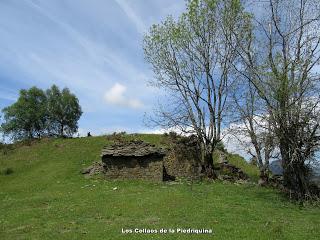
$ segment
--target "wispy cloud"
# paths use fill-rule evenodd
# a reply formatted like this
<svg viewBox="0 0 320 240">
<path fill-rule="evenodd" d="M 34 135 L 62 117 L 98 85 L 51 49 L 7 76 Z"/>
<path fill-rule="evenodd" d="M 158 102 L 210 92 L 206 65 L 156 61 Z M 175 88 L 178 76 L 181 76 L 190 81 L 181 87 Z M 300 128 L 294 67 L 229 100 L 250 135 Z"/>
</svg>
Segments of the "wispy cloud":
<svg viewBox="0 0 320 240">
<path fill-rule="evenodd" d="M 126 0 L 115 0 L 117 3 L 125 13 L 127 16 L 135 26 L 137 30 L 140 34 L 144 34 L 147 28 L 143 21 L 142 20 L 136 13 L 133 9 L 128 3 Z"/>
</svg>

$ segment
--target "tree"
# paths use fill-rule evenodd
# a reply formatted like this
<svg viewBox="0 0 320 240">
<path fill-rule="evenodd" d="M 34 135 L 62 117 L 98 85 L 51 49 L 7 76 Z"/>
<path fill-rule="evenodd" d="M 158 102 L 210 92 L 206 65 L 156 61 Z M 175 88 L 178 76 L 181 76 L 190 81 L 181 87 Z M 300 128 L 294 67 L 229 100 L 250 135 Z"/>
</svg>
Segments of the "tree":
<svg viewBox="0 0 320 240">
<path fill-rule="evenodd" d="M 246 37 L 242 39 L 237 51 L 241 57 L 242 63 L 233 67 L 254 85 L 268 112 L 271 124 L 278 143 L 284 174 L 284 184 L 294 197 L 302 199 L 313 194 L 308 179 L 309 170 L 308 163 L 313 160 L 319 147 L 319 83 L 320 77 L 315 68 L 320 62 L 320 1 L 302 0 L 269 0 L 263 16 L 255 18 L 253 30 L 246 33 Z M 237 38 L 237 32 L 233 35 Z"/>
<path fill-rule="evenodd" d="M 252 163 L 259 167 L 260 173 L 260 183 L 264 184 L 268 182 L 269 172 L 269 163 L 271 158 L 278 158 L 277 144 L 276 140 L 268 112 L 265 108 L 265 104 L 259 97 L 257 91 L 250 81 L 243 81 L 240 75 L 239 81 L 241 81 L 237 86 L 237 90 L 234 91 L 233 100 L 233 124 L 228 128 L 228 132 L 232 137 L 236 139 L 239 144 L 247 153 L 251 155 Z"/>
<path fill-rule="evenodd" d="M 77 97 L 66 88 L 64 88 L 61 92 L 57 86 L 54 85 L 45 92 L 39 88 L 33 87 L 28 90 L 21 90 L 17 102 L 2 110 L 4 121 L 1 125 L 1 131 L 6 135 L 10 135 L 15 140 L 39 138 L 46 136 L 58 136 L 62 137 L 66 136 L 70 136 L 77 131 L 78 127 L 77 123 L 82 113 Z"/>
<path fill-rule="evenodd" d="M 190 132 L 197 135 L 202 152 L 202 159 L 208 176 L 213 176 L 212 163 L 212 154 L 216 146 L 221 140 L 221 128 L 225 115 L 227 99 L 229 95 L 229 90 L 233 80 L 230 75 L 232 66 L 237 56 L 235 49 L 237 48 L 237 40 L 232 34 L 236 32 L 240 34 L 246 24 L 242 24 L 247 19 L 239 0 L 218 1 L 210 0 L 190 0 L 187 4 L 187 11 L 175 22 L 170 16 L 161 24 L 153 26 L 144 40 L 144 50 L 147 61 L 151 64 L 156 77 L 152 85 L 165 89 L 171 98 L 170 104 L 166 104 L 166 108 L 160 105 L 152 122 L 166 128 L 178 128 L 184 132 Z"/>
<path fill-rule="evenodd" d="M 17 102 L 10 106 L 3 109 L 2 111 L 4 115 L 4 123 L 2 123 L 1 128 L 2 132 L 6 135 L 12 135 L 12 138 L 16 140 L 24 139 L 28 138 L 29 139 L 37 137 L 40 138 L 44 133 L 47 117 L 46 110 L 46 95 L 42 90 L 35 87 L 33 87 L 28 90 L 21 90 Z"/>
<path fill-rule="evenodd" d="M 74 94 L 70 93 L 69 89 L 65 87 L 62 91 L 54 84 L 51 88 L 46 91 L 48 102 L 47 106 L 48 116 L 48 121 L 47 125 L 48 133 L 51 135 L 63 137 L 66 136 L 72 136 L 78 129 L 77 123 L 80 118 L 82 114 L 82 111 L 77 98 Z"/>
</svg>

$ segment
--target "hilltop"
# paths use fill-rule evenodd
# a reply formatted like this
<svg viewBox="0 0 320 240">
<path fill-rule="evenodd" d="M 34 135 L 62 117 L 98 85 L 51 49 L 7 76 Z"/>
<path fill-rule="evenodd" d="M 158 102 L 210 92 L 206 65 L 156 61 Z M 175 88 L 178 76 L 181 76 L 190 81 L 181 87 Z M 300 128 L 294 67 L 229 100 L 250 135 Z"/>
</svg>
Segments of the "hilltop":
<svg viewBox="0 0 320 240">
<path fill-rule="evenodd" d="M 100 159 L 100 152 L 103 146 L 109 143 L 105 136 L 98 137 L 65 139 L 44 139 L 33 142 L 29 145 L 22 144 L 15 146 L 10 150 L 0 153 L 0 239 L 151 239 L 195 239 L 195 235 L 185 234 L 164 235 L 134 234 L 123 234 L 122 229 L 139 228 L 143 229 L 178 228 L 209 228 L 213 230 L 215 239 L 317 239 L 320 232 L 320 208 L 302 207 L 287 201 L 276 190 L 269 188 L 262 188 L 253 183 L 243 184 L 235 184 L 224 182 L 200 182 L 191 184 L 187 182 L 159 183 L 144 181 L 128 181 L 95 179 L 86 179 L 78 172 L 83 168 Z M 257 169 L 244 161 L 240 156 L 228 154 L 229 161 L 240 167 L 254 180 L 258 173 Z M 162 135 L 140 134 L 133 137 L 158 145 L 161 144 Z M 196 235 L 196 239 L 212 239 L 213 235 Z"/>
</svg>

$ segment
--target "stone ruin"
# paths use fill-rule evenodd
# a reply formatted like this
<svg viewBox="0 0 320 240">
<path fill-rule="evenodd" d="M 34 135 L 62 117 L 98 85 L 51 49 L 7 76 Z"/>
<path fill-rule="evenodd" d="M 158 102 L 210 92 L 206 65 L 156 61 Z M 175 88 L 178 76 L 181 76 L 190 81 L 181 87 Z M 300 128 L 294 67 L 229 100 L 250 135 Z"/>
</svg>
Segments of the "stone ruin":
<svg viewBox="0 0 320 240">
<path fill-rule="evenodd" d="M 109 179 L 144 179 L 156 181 L 161 181 L 174 180 L 177 178 L 200 179 L 205 176 L 202 171 L 202 167 L 198 158 L 198 154 L 199 150 L 191 139 L 186 142 L 176 141 L 168 145 L 170 149 L 159 148 L 152 144 L 144 142 L 140 140 L 126 141 L 118 141 L 111 145 L 104 147 L 101 154 L 102 162 L 96 162 L 91 166 L 82 170 L 82 173 L 90 176 L 101 173 Z M 225 161 L 221 161 L 215 168 L 221 180 L 235 181 L 240 179 L 245 180 L 249 177 L 240 169 Z"/>
<path fill-rule="evenodd" d="M 168 174 L 177 178 L 185 178 L 200 179 L 202 176 L 202 167 L 200 162 L 199 155 L 200 150 L 198 147 L 197 142 L 194 136 L 186 137 L 173 136 L 169 136 L 166 145 L 168 146 L 169 150 L 166 155 L 163 162 L 165 170 L 169 173 Z"/>
<path fill-rule="evenodd" d="M 146 179 L 158 181 L 163 181 L 163 159 L 166 154 L 164 149 L 155 147 L 156 146 L 142 141 L 131 141 L 126 143 L 119 142 L 107 147 L 103 148 L 101 156 L 106 169 L 105 173 L 106 177 L 111 178 L 141 179 Z"/>
<path fill-rule="evenodd" d="M 165 178 L 169 176 L 164 169 L 163 162 L 166 152 L 163 148 L 158 148 L 154 145 L 138 140 L 126 142 L 120 141 L 108 146 L 104 147 L 101 154 L 102 162 L 96 162 L 91 166 L 81 171 L 89 176 L 99 173 L 103 173 L 108 179 L 145 179 L 157 181 L 161 181 Z"/>
</svg>

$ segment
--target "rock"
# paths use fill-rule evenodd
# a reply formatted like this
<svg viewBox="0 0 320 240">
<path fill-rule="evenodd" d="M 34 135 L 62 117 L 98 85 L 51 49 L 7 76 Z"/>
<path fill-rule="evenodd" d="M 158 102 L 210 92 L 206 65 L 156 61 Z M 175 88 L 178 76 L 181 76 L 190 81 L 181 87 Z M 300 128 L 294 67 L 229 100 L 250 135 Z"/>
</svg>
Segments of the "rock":
<svg viewBox="0 0 320 240">
<path fill-rule="evenodd" d="M 261 186 L 267 186 L 268 185 L 268 181 L 266 179 L 262 179 L 260 178 L 258 182 L 258 185 Z"/>
<path fill-rule="evenodd" d="M 216 149 L 216 153 L 218 156 L 217 162 L 220 163 L 228 163 L 226 154 L 224 152 L 217 150 Z"/>
<path fill-rule="evenodd" d="M 91 176 L 98 174 L 103 173 L 105 172 L 105 168 L 104 168 L 105 166 L 103 162 L 94 162 L 93 165 L 92 165 L 81 170 L 81 173 L 86 175 Z"/>
<path fill-rule="evenodd" d="M 278 187 L 283 185 L 283 176 L 277 175 L 273 175 L 273 176 L 269 178 L 269 184 L 274 187 Z"/>
<path fill-rule="evenodd" d="M 90 172 L 92 168 L 92 166 L 88 166 L 90 167 L 85 168 L 80 171 L 82 174 L 86 174 L 90 173 Z"/>
<path fill-rule="evenodd" d="M 139 140 L 134 140 L 132 141 L 122 141 L 116 142 L 109 146 L 104 147 L 102 151 L 102 161 L 105 165 L 106 173 L 105 171 L 105 176 L 110 179 L 145 179 L 157 181 L 163 181 L 163 159 L 166 153 L 166 151 L 162 148 L 156 147 L 155 145 Z"/>
<path fill-rule="evenodd" d="M 152 144 L 139 140 L 132 140 L 134 141 L 122 142 L 117 142 L 110 146 L 107 146 L 103 148 L 101 155 L 102 158 L 107 157 L 140 157 L 150 155 L 156 155 L 160 157 L 161 157 L 165 156 L 166 152 L 163 148 L 159 148 Z"/>
<path fill-rule="evenodd" d="M 219 175 L 218 178 L 219 180 L 226 181 L 233 181 L 234 180 L 232 176 L 226 175 Z"/>
<path fill-rule="evenodd" d="M 242 180 L 246 180 L 249 178 L 247 174 L 245 173 L 239 168 L 229 163 L 225 162 L 220 162 L 217 167 L 214 168 L 218 170 L 219 177 L 217 177 L 224 180 L 233 181 Z"/>
<path fill-rule="evenodd" d="M 199 180 L 204 177 L 204 173 L 201 172 L 202 166 L 200 156 L 200 151 L 199 147 L 197 143 L 197 138 L 193 135 L 187 137 L 185 136 L 180 136 L 170 133 L 168 137 L 163 140 L 168 149 L 168 151 L 164 159 L 163 163 L 165 168 L 168 175 L 172 176 L 171 180 L 175 178 L 177 179 L 181 178 L 192 179 L 197 179 Z"/>
</svg>

